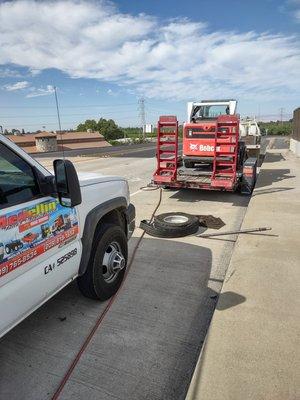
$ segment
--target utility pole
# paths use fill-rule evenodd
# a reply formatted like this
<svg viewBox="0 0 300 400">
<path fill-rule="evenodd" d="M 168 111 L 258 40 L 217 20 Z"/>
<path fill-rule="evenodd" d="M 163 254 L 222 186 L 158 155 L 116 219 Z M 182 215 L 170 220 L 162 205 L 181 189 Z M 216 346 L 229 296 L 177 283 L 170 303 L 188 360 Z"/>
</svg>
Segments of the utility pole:
<svg viewBox="0 0 300 400">
<path fill-rule="evenodd" d="M 283 118 L 284 108 L 280 108 L 279 110 L 280 114 L 280 120 L 282 126 L 283 123 Z"/>
<path fill-rule="evenodd" d="M 146 122 L 145 113 L 145 100 L 142 96 L 138 101 L 138 105 L 139 115 L 142 131 L 143 139 L 145 139 L 145 126 Z"/>
<path fill-rule="evenodd" d="M 58 101 L 57 92 L 57 88 L 54 86 L 53 88 L 55 96 L 56 109 L 57 113 L 58 124 L 59 128 L 60 134 L 62 134 L 61 125 L 60 115 Z"/>
<path fill-rule="evenodd" d="M 64 146 L 63 141 L 61 125 L 61 121 L 60 117 L 59 106 L 57 93 L 57 89 L 55 85 L 53 88 L 55 96 L 55 100 L 56 106 L 57 115 L 59 130 L 61 140 L 62 150 L 63 159 L 65 160 Z"/>
</svg>

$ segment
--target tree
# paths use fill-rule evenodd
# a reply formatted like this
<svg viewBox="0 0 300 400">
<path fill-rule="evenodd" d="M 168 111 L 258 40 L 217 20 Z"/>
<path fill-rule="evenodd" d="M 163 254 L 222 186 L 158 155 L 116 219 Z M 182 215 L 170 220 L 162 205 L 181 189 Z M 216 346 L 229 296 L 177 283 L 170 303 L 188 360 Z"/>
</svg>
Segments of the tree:
<svg viewBox="0 0 300 400">
<path fill-rule="evenodd" d="M 112 119 L 107 120 L 103 118 L 100 118 L 98 122 L 99 132 L 103 135 L 106 140 L 113 140 L 118 139 L 123 137 L 123 133 L 121 129 L 118 126 Z"/>
<path fill-rule="evenodd" d="M 82 123 L 77 126 L 77 131 L 88 131 L 86 130 L 91 129 L 93 131 L 97 131 L 98 129 L 97 121 L 95 120 L 91 120 L 89 119 Z"/>
<path fill-rule="evenodd" d="M 275 135 L 282 135 L 287 136 L 291 134 L 292 132 L 292 123 L 288 121 L 282 121 L 284 122 L 278 121 L 272 121 L 268 122 L 260 122 L 259 125 L 262 134 Z"/>
<path fill-rule="evenodd" d="M 98 131 L 103 135 L 106 140 L 114 140 L 123 137 L 123 133 L 122 131 L 115 122 L 111 119 L 107 120 L 103 118 L 99 118 L 98 122 L 95 120 L 87 120 L 83 123 L 79 124 L 77 127 L 77 131 L 85 131 L 89 129 L 93 131 Z"/>
</svg>

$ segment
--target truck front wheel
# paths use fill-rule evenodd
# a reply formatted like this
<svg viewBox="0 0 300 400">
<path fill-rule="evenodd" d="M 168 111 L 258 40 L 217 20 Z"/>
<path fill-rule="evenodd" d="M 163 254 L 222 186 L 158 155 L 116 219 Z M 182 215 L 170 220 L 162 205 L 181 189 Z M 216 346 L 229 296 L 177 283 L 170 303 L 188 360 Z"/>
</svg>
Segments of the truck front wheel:
<svg viewBox="0 0 300 400">
<path fill-rule="evenodd" d="M 87 297 L 104 301 L 106 300 L 116 293 L 120 286 L 124 276 L 127 263 L 127 238 L 125 233 L 120 226 L 111 224 L 103 223 L 97 233 L 96 233 L 90 259 L 89 264 L 85 273 L 77 279 L 80 291 Z"/>
</svg>

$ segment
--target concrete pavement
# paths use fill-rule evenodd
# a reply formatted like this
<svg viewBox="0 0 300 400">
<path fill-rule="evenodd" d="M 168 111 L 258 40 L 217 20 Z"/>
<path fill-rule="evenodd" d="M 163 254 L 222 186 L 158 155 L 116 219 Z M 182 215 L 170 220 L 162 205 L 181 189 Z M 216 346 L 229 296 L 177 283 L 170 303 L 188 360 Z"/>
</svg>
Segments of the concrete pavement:
<svg viewBox="0 0 300 400">
<path fill-rule="evenodd" d="M 242 225 L 244 229 L 259 226 L 271 226 L 273 230 L 265 234 L 254 234 L 240 235 L 238 238 L 201 356 L 198 361 L 186 400 L 300 400 L 300 304 L 299 300 L 300 282 L 300 247 L 299 243 L 300 231 L 300 160 L 287 150 L 269 150 L 259 176 L 257 184 Z M 208 239 L 202 239 L 199 245 L 206 246 Z"/>
<path fill-rule="evenodd" d="M 177 400 L 184 399 L 204 339 L 207 331 L 230 259 L 235 242 L 224 240 L 212 240 L 200 245 L 200 239 L 193 236 L 177 239 L 161 240 L 145 236 L 138 250 L 129 275 L 119 296 L 80 361 L 59 399 L 84 399 Z M 84 298 L 73 283 L 64 289 L 0 340 L 0 359 L 2 371 L 9 371 L 0 375 L 0 400 L 18 400 L 22 398 L 33 400 L 49 400 L 85 338 L 99 315 L 103 310 L 106 304 Z M 95 172 L 121 175 L 128 178 L 132 201 L 137 209 L 137 225 L 141 219 L 149 218 L 158 200 L 159 191 L 144 192 L 138 189 L 148 183 L 155 167 L 155 159 L 138 153 L 121 157 L 101 158 L 75 163 L 79 172 Z M 185 211 L 197 214 L 210 214 L 220 217 L 227 224 L 221 229 L 238 229 L 242 222 L 249 199 L 238 194 L 191 190 L 163 191 L 163 202 L 158 212 L 175 211 Z M 129 244 L 131 252 L 142 231 L 137 229 Z"/>
<path fill-rule="evenodd" d="M 215 307 L 217 296 L 221 288 L 226 269 L 229 263 L 234 243 L 226 241 L 211 241 L 204 244 L 199 244 L 199 238 L 192 236 L 174 239 L 156 239 L 146 235 L 142 241 L 125 284 L 117 300 L 80 361 L 61 395 L 60 400 L 82 399 L 91 400 L 98 398 L 105 400 L 115 399 L 146 400 L 181 400 L 185 397 L 192 374 Z M 162 204 L 157 212 L 178 211 L 187 211 L 194 214 L 211 214 L 222 217 L 228 229 L 239 229 L 249 199 L 237 194 L 189 190 L 181 191 L 164 191 Z M 137 224 L 142 219 L 150 217 L 159 197 L 158 191 L 142 192 L 137 193 L 132 199 L 137 211 Z M 136 229 L 131 245 L 131 250 L 142 233 L 141 229 Z"/>
</svg>

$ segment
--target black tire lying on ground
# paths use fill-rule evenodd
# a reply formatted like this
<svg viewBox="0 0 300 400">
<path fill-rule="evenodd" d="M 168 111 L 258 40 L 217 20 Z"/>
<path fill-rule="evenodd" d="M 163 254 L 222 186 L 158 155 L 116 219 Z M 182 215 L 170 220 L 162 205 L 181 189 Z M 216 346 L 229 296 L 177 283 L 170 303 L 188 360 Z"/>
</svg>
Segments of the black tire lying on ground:
<svg viewBox="0 0 300 400">
<path fill-rule="evenodd" d="M 146 231 L 149 235 L 157 237 L 174 238 L 186 236 L 197 232 L 199 227 L 199 222 L 198 218 L 192 215 L 184 213 L 169 213 L 161 214 L 155 217 L 153 223 L 150 224 L 148 221 L 144 220 L 140 222 L 140 228 Z"/>
<path fill-rule="evenodd" d="M 197 217 L 193 215 L 187 213 L 177 212 L 170 212 L 166 213 L 163 213 L 158 215 L 154 217 L 154 225 L 157 227 L 166 228 L 187 227 L 185 226 L 195 225 L 199 226 L 199 221 Z"/>
</svg>

